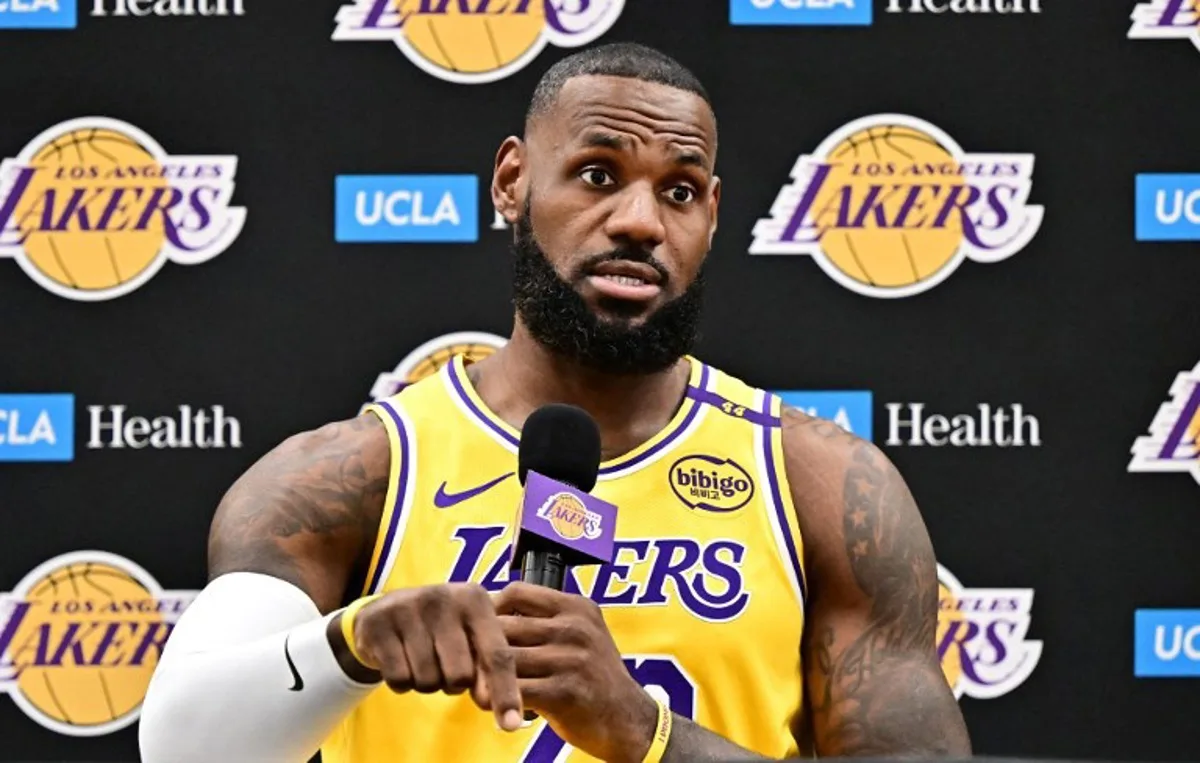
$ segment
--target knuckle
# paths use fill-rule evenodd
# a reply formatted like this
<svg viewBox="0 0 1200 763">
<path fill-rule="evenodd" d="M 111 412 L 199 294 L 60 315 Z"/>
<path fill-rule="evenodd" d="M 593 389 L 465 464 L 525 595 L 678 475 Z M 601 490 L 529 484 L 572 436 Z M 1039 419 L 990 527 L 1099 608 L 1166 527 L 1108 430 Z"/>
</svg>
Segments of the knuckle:
<svg viewBox="0 0 1200 763">
<path fill-rule="evenodd" d="M 506 645 L 504 646 L 499 646 L 489 650 L 485 653 L 487 666 L 494 672 L 507 672 L 515 670 L 516 658 L 515 652 Z"/>
<path fill-rule="evenodd" d="M 445 684 L 447 693 L 458 694 L 463 692 L 473 687 L 474 683 L 474 679 L 470 672 L 466 671 L 456 671 L 445 675 Z"/>
</svg>

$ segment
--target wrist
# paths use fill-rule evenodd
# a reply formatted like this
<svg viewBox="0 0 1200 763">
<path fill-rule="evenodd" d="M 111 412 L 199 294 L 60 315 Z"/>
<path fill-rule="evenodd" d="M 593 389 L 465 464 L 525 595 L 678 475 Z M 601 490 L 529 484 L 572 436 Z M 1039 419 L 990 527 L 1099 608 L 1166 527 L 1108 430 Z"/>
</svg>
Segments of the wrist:
<svg viewBox="0 0 1200 763">
<path fill-rule="evenodd" d="M 363 664 L 355 657 L 353 652 L 346 640 L 342 626 L 342 617 L 346 614 L 344 610 L 330 619 L 326 628 L 326 636 L 339 666 L 346 675 L 356 682 L 367 684 L 380 682 L 383 678 L 379 672 Z"/>
<path fill-rule="evenodd" d="M 619 747 L 620 755 L 611 759 L 609 763 L 642 763 L 650 750 L 658 727 L 659 717 L 659 706 L 657 701 L 639 685 L 635 694 L 631 694 L 630 700 L 626 706 L 628 710 L 628 724 L 626 732 Z"/>
</svg>

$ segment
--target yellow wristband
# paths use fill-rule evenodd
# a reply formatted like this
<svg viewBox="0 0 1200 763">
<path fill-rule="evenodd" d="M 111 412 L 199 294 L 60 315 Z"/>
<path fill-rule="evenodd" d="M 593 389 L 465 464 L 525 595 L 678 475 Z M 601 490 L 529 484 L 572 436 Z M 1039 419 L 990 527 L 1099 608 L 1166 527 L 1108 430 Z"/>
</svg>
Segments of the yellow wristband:
<svg viewBox="0 0 1200 763">
<path fill-rule="evenodd" d="M 363 658 L 356 647 L 354 632 L 354 622 L 360 610 L 368 604 L 379 598 L 380 593 L 355 600 L 343 610 L 340 623 L 341 631 L 348 648 L 354 659 L 364 666 L 373 669 L 377 667 Z"/>
<path fill-rule="evenodd" d="M 672 727 L 672 713 L 665 703 L 656 699 L 658 707 L 658 719 L 655 733 L 652 739 L 651 745 L 646 755 L 643 759 L 643 763 L 660 763 L 665 754 Z"/>
</svg>

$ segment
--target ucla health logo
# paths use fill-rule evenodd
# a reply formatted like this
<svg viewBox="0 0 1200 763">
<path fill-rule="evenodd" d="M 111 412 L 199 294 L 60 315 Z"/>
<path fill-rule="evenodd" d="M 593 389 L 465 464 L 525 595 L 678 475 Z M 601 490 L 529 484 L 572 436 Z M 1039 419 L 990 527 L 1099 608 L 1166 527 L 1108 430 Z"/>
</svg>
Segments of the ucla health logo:
<svg viewBox="0 0 1200 763">
<path fill-rule="evenodd" d="M 1133 23 L 1128 33 L 1128 39 L 1176 40 L 1189 39 L 1200 49 L 1200 0 L 1152 0 L 1138 4 L 1131 16 Z"/>
<path fill-rule="evenodd" d="M 1134 656 L 1135 677 L 1187 677 L 1200 678 L 1200 610 L 1158 609 L 1145 609 L 1135 611 Z"/>
<path fill-rule="evenodd" d="M 1200 174 L 1139 174 L 1136 178 L 1135 238 L 1139 241 L 1200 241 Z"/>
<path fill-rule="evenodd" d="M 809 26 L 868 25 L 872 24 L 872 0 L 730 0 L 730 24 L 735 25 L 762 25 L 766 26 L 787 25 Z"/>
<path fill-rule="evenodd" d="M 872 440 L 873 432 L 873 400 L 871 391 L 775 391 L 784 404 L 812 416 L 832 421 L 846 431 L 868 441 Z"/>
<path fill-rule="evenodd" d="M 74 460 L 74 396 L 70 394 L 0 394 L 0 462 L 68 462 Z"/>
<path fill-rule="evenodd" d="M 548 44 L 573 49 L 591 43 L 609 30 L 623 11 L 625 0 L 379 0 L 355 0 L 338 9 L 333 41 L 381 41 L 394 43 L 414 65 L 434 76 L 453 83 L 476 84 L 501 80 L 528 66 Z"/>
<path fill-rule="evenodd" d="M 237 162 L 234 156 L 171 156 L 150 135 L 127 123 L 99 116 L 62 122 L 38 135 L 14 158 L 0 162 L 0 257 L 13 256 L 28 276 L 45 289 L 61 297 L 81 301 L 109 300 L 127 294 L 144 285 L 169 261 L 186 265 L 202 264 L 225 251 L 238 237 L 245 221 L 245 209 L 230 206 Z"/>
<path fill-rule="evenodd" d="M 1171 398 L 1161 406 L 1150 426 L 1148 435 L 1137 438 L 1131 450 L 1133 456 L 1128 466 L 1128 472 L 1188 472 L 1200 483 L 1200 363 L 1190 371 L 1178 374 L 1169 391 Z"/>
<path fill-rule="evenodd" d="M 348 175 L 337 177 L 335 183 L 335 240 L 340 243 L 387 242 L 429 243 L 473 242 L 478 240 L 478 178 L 473 175 Z"/>
<path fill-rule="evenodd" d="M 832 133 L 813 153 L 800 155 L 791 172 L 792 182 L 782 188 L 767 217 L 755 224 L 750 254 L 809 255 L 835 282 L 862 295 L 879 298 L 905 298 L 930 290 L 951 276 L 966 259 L 988 264 L 1004 260 L 1022 250 L 1037 233 L 1043 218 L 1043 207 L 1026 204 L 1032 187 L 1033 154 L 966 153 L 948 134 L 924 120 L 904 115 L 886 114 L 861 118 Z"/>
<path fill-rule="evenodd" d="M 75 29 L 77 24 L 76 0 L 0 0 L 0 29 Z"/>
</svg>

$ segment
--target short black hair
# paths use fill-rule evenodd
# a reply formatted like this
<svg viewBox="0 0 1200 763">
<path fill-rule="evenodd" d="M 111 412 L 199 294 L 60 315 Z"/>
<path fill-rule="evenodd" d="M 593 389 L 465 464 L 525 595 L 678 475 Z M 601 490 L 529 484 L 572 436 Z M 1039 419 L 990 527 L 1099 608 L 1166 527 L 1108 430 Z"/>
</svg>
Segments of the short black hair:
<svg viewBox="0 0 1200 763">
<path fill-rule="evenodd" d="M 549 109 L 568 80 L 581 76 L 608 76 L 629 78 L 661 84 L 695 94 L 701 98 L 712 108 L 711 99 L 700 81 L 692 72 L 670 56 L 653 48 L 638 43 L 618 42 L 589 48 L 560 60 L 546 71 L 536 86 L 526 114 L 526 124 Z"/>
</svg>

